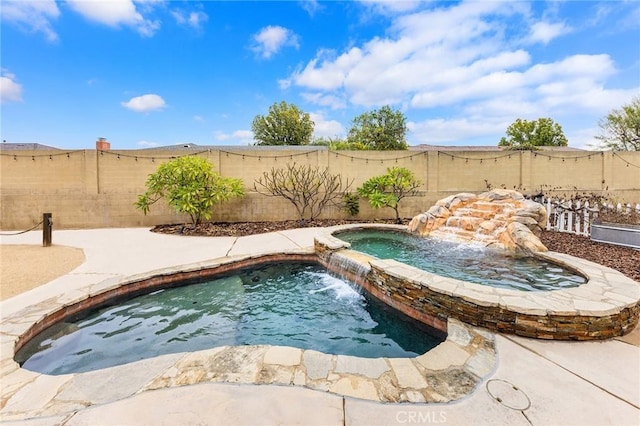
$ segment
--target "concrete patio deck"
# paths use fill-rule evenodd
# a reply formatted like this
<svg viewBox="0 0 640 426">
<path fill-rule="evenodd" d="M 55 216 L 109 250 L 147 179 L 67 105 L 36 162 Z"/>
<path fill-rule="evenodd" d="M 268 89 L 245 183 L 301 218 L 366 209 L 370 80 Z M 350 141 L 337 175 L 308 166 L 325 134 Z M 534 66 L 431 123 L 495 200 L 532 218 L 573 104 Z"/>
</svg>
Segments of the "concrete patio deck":
<svg viewBox="0 0 640 426">
<path fill-rule="evenodd" d="M 594 425 L 638 425 L 640 420 L 640 331 L 637 327 L 632 334 L 618 339 L 596 342 L 549 342 L 499 334 L 495 336 L 497 365 L 471 395 L 459 401 L 443 404 L 402 403 L 398 404 L 372 402 L 299 387 L 205 383 L 119 395 L 117 399 L 47 417 L 28 419 L 9 419 L 0 411 L 1 424 L 39 425 L 206 424 L 345 424 L 353 425 L 392 424 L 476 424 L 553 425 L 557 424 Z M 194 263 L 227 256 L 312 250 L 314 237 L 322 230 L 309 228 L 245 237 L 185 237 L 150 233 L 147 228 L 54 231 L 53 244 L 82 248 L 85 253 L 86 261 L 73 271 L 42 286 L 4 301 L 0 305 L 0 314 L 3 319 L 41 301 L 110 279 L 117 279 L 158 269 Z M 4 406 L 28 406 L 43 399 L 43 394 L 57 393 L 56 376 L 43 376 L 40 386 L 32 387 L 34 393 L 15 393 Z M 41 233 L 35 231 L 18 236 L 2 237 L 1 244 L 41 244 Z M 112 383 L 94 383 L 96 392 L 110 393 L 115 383 L 126 384 L 127 377 L 117 376 Z M 7 375 L 3 366 L 0 386 L 7 386 Z M 499 403 L 491 394 L 502 399 Z M 11 348 L 1 346 L 3 352 Z"/>
</svg>

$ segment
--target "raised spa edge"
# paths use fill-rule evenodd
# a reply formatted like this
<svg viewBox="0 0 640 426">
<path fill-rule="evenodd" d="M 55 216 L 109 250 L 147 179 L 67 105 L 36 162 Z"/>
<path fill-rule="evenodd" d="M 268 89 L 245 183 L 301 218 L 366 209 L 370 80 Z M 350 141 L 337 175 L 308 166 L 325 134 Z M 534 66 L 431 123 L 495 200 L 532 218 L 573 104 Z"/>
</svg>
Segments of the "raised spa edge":
<svg viewBox="0 0 640 426">
<path fill-rule="evenodd" d="M 407 231 L 405 226 L 371 224 L 343 225 L 327 228 L 325 234 L 315 237 L 315 252 L 328 267 L 340 264 L 349 278 L 357 282 L 375 296 L 397 309 L 436 328 L 443 329 L 448 318 L 452 317 L 469 324 L 496 331 L 534 338 L 560 340 L 600 340 L 628 334 L 637 324 L 640 317 L 640 285 L 616 270 L 568 255 L 554 252 L 535 253 L 536 257 L 569 269 L 586 278 L 586 282 L 576 287 L 556 290 L 531 292 L 480 285 L 438 275 L 392 260 L 376 258 L 350 249 L 350 245 L 335 235 L 341 232 L 359 229 L 373 229 Z"/>
</svg>

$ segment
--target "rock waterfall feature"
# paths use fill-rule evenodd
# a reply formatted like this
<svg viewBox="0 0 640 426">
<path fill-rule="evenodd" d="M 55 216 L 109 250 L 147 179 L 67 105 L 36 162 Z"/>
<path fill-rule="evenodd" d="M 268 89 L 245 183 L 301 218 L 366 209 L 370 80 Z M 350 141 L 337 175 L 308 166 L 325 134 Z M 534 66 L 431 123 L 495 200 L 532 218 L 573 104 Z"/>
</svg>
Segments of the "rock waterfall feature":
<svg viewBox="0 0 640 426">
<path fill-rule="evenodd" d="M 425 236 L 431 236 L 447 240 L 463 242 L 477 242 L 489 247 L 526 254 L 534 252 L 543 252 L 548 251 L 538 237 L 546 224 L 547 213 L 543 205 L 527 199 L 520 193 L 513 190 L 495 189 L 478 195 L 470 193 L 461 193 L 447 197 L 439 201 L 425 212 L 414 217 L 408 226 L 409 232 Z"/>
</svg>

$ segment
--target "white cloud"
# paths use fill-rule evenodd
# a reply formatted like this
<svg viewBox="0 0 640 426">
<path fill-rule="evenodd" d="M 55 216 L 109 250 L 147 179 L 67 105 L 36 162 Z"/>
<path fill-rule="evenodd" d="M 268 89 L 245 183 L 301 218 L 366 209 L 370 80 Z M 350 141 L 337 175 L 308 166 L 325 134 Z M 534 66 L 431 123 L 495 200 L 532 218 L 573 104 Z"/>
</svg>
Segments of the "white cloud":
<svg viewBox="0 0 640 426">
<path fill-rule="evenodd" d="M 537 22 L 531 26 L 528 41 L 535 43 L 539 42 L 546 45 L 552 40 L 571 31 L 571 28 L 562 23 Z"/>
<path fill-rule="evenodd" d="M 224 142 L 229 142 L 235 145 L 251 145 L 254 141 L 254 135 L 252 131 L 248 130 L 238 130 L 229 134 L 219 131 L 214 132 L 214 136 L 217 141 Z"/>
<path fill-rule="evenodd" d="M 12 23 L 25 30 L 31 32 L 38 32 L 43 33 L 48 41 L 53 42 L 58 40 L 58 34 L 52 29 L 51 21 L 58 17 L 60 13 L 55 0 L 47 0 L 31 1 L 19 0 L 15 1 L 11 0 L 2 0 L 2 12 L 1 14 L 2 20 Z"/>
<path fill-rule="evenodd" d="M 145 141 L 147 140 L 137 141 L 137 145 L 146 148 L 150 148 L 159 146 L 159 144 L 155 142 Z"/>
<path fill-rule="evenodd" d="M 331 138 L 344 136 L 346 134 L 345 129 L 342 124 L 335 120 L 327 120 L 323 113 L 319 112 L 309 113 L 311 120 L 315 123 L 314 130 L 314 136 L 319 137 L 327 137 Z"/>
<path fill-rule="evenodd" d="M 409 12 L 414 10 L 420 6 L 422 2 L 419 0 L 359 0 L 360 3 L 370 8 L 378 13 L 385 15 Z"/>
<path fill-rule="evenodd" d="M 189 12 L 179 11 L 173 10 L 171 14 L 179 25 L 182 25 L 190 27 L 195 30 L 202 30 L 202 26 L 208 21 L 208 15 L 201 11 L 193 11 Z"/>
<path fill-rule="evenodd" d="M 329 94 L 315 93 L 310 93 L 302 92 L 301 97 L 306 101 L 317 105 L 330 107 L 332 109 L 341 109 L 346 107 L 346 100 L 342 97 L 334 95 Z"/>
<path fill-rule="evenodd" d="M 510 123 L 499 119 L 489 120 L 484 117 L 468 118 L 464 118 L 442 119 L 443 118 L 429 119 L 418 122 L 407 122 L 408 136 L 410 137 L 413 144 L 441 144 L 465 140 L 471 140 L 503 133 Z M 499 137 L 494 142 L 489 145 L 497 145 Z"/>
<path fill-rule="evenodd" d="M 591 150 L 598 149 L 601 142 L 594 138 L 602 133 L 601 129 L 598 127 L 591 127 L 589 128 L 581 129 L 573 131 L 568 131 L 565 129 L 563 129 L 568 141 L 570 146 L 575 147 L 581 149 Z"/>
<path fill-rule="evenodd" d="M 16 82 L 16 76 L 4 70 L 2 70 L 2 76 L 0 76 L 0 103 L 11 102 L 18 102 L 22 101 L 22 86 Z"/>
<path fill-rule="evenodd" d="M 301 0 L 298 2 L 303 9 L 312 17 L 320 10 L 322 10 L 322 6 L 320 4 L 317 0 Z"/>
<path fill-rule="evenodd" d="M 147 112 L 155 110 L 164 108 L 166 104 L 163 98 L 156 94 L 146 94 L 141 96 L 131 98 L 129 101 L 120 103 L 125 107 L 134 111 L 139 112 Z"/>
<path fill-rule="evenodd" d="M 299 47 L 298 36 L 292 31 L 286 28 L 279 26 L 268 26 L 261 29 L 258 33 L 253 36 L 253 41 L 252 50 L 264 59 L 269 59 L 275 54 L 279 52 L 283 47 L 288 46 L 293 47 L 297 49 Z"/>
<path fill-rule="evenodd" d="M 194 116 L 193 117 L 193 121 L 199 122 L 200 123 L 204 123 L 205 121 L 205 119 L 200 115 L 196 115 Z"/>
<path fill-rule="evenodd" d="M 518 67 L 530 60 L 526 51 L 510 51 L 500 44 L 499 28 L 488 24 L 486 16 L 499 16 L 505 20 L 517 12 L 520 6 L 507 3 L 472 2 L 446 8 L 419 12 L 402 16 L 394 20 L 390 37 L 376 37 L 360 46 L 354 46 L 339 55 L 328 55 L 326 51 L 322 51 L 304 67 L 295 71 L 289 78 L 291 84 L 307 89 L 344 92 L 352 103 L 364 106 L 378 106 L 390 103 L 399 103 L 429 87 L 456 83 L 492 70 L 496 71 L 511 67 Z"/>
<path fill-rule="evenodd" d="M 67 4 L 75 11 L 79 13 L 87 19 L 113 27 L 118 27 L 121 25 L 126 25 L 135 28 L 141 35 L 151 37 L 160 27 L 160 21 L 145 18 L 136 8 L 136 4 L 131 0 L 90 1 L 86 0 L 67 0 Z M 153 2 L 145 2 L 146 8 L 152 7 Z"/>
<path fill-rule="evenodd" d="M 315 56 L 279 82 L 281 89 L 297 88 L 301 97 L 308 103 L 338 109 L 353 105 L 371 108 L 387 104 L 400 106 L 411 118 L 409 140 L 413 143 L 437 143 L 487 139 L 498 139 L 516 118 L 536 119 L 550 116 L 560 122 L 571 116 L 592 117 L 595 122 L 610 109 L 624 103 L 639 88 L 615 89 L 607 87 L 608 80 L 618 72 L 613 58 L 607 54 L 576 54 L 572 52 L 546 63 L 536 60 L 537 51 L 528 49 L 530 42 L 547 43 L 573 29 L 548 11 L 531 26 L 535 12 L 527 2 L 473 2 L 429 4 L 420 10 L 391 15 L 391 24 L 384 36 L 377 36 L 339 52 L 320 50 Z"/>
</svg>

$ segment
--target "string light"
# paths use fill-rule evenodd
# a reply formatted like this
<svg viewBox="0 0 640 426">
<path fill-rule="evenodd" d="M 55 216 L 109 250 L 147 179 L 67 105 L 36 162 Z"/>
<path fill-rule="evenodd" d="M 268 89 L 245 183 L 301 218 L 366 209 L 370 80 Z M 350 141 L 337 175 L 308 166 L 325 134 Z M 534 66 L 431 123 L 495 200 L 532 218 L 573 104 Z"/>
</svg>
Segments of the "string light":
<svg viewBox="0 0 640 426">
<path fill-rule="evenodd" d="M 219 150 L 220 153 L 224 153 L 226 158 L 236 155 L 242 157 L 243 161 L 247 157 L 256 158 L 261 161 L 262 157 L 269 158 L 273 158 L 275 163 L 279 159 L 289 157 L 288 160 L 294 160 L 294 157 L 303 155 L 309 159 L 309 154 L 325 150 L 318 150 L 280 155 L 254 155 L 230 151 Z M 509 152 L 502 155 L 479 158 L 474 158 L 458 156 L 454 154 L 446 152 L 436 151 L 438 158 L 442 155 L 449 156 L 453 162 L 456 159 L 464 159 L 466 164 L 471 160 L 483 164 L 485 160 L 493 160 L 496 164 L 498 159 L 505 157 L 511 158 L 514 152 Z M 12 156 L 15 162 L 20 157 L 31 158 L 34 163 L 36 157 L 44 157 L 48 156 L 51 161 L 54 156 L 62 155 L 66 155 L 69 160 L 71 153 L 81 152 L 86 155 L 86 150 L 80 150 L 76 151 L 70 151 L 57 154 L 27 155 L 8 154 L 0 153 L 0 156 Z M 592 156 L 597 155 L 591 153 L 580 156 L 570 157 L 549 155 L 542 152 L 532 152 L 534 159 L 540 155 L 547 158 L 550 161 L 555 158 L 565 163 L 572 158 L 577 163 L 580 158 L 588 158 L 590 161 Z M 426 159 L 434 152 L 428 151 L 422 151 L 400 157 L 396 156 L 389 158 L 381 158 L 380 163 L 384 165 L 385 161 L 399 163 L 399 160 L 403 160 L 408 159 L 413 162 L 413 158 L 422 154 Z M 155 164 L 155 157 L 148 157 L 102 150 L 97 150 L 102 158 L 106 155 L 113 155 L 120 159 L 124 157 L 134 158 L 138 162 L 138 158 L 145 159 L 151 159 Z M 330 151 L 329 154 L 333 153 L 337 159 L 341 156 L 349 158 L 352 163 L 356 160 L 364 160 L 368 165 L 370 158 L 361 157 L 336 151 Z M 184 155 L 177 155 L 157 158 L 161 159 L 173 159 L 185 156 L 198 155 L 212 152 L 211 148 L 202 151 L 191 153 Z M 630 163 L 624 158 L 615 152 L 611 153 L 625 163 L 626 167 L 630 166 L 640 168 L 640 166 Z M 521 157 L 525 153 L 521 150 L 519 153 Z M 604 158 L 605 152 L 599 152 Z"/>
</svg>

